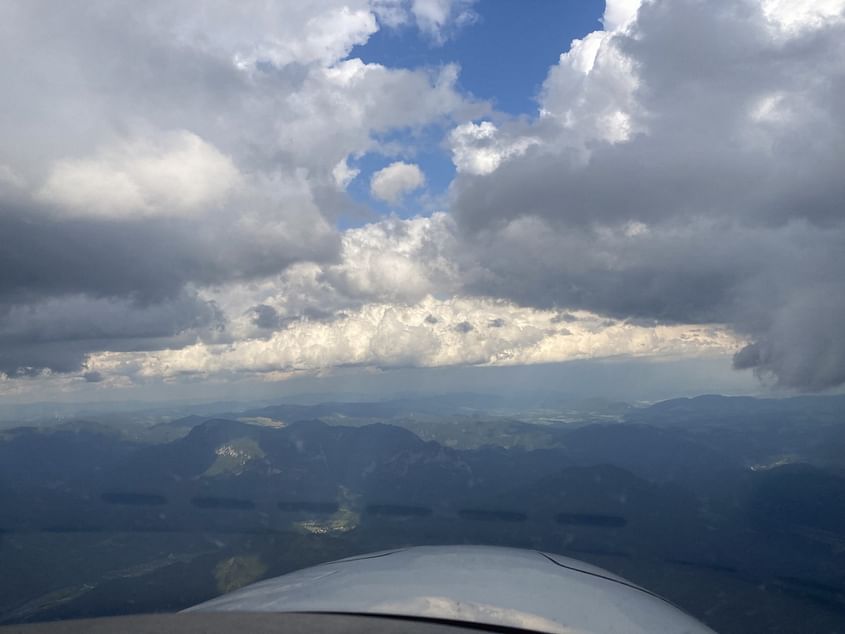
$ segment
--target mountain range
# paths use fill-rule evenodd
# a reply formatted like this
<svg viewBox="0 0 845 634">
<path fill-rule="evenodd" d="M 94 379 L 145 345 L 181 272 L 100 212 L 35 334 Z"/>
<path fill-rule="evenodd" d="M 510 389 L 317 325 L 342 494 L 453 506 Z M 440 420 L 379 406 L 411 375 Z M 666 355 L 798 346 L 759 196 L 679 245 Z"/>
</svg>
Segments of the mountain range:
<svg viewBox="0 0 845 634">
<path fill-rule="evenodd" d="M 615 417 L 539 424 L 533 409 L 520 420 L 519 411 L 468 409 L 458 399 L 438 409 L 419 402 L 282 405 L 210 417 L 192 416 L 135 430 L 100 422 L 75 421 L 52 427 L 8 429 L 0 437 L 0 550 L 6 572 L 0 582 L 0 619 L 6 622 L 179 608 L 256 579 L 332 558 L 403 545 L 427 543 L 491 543 L 560 552 L 601 565 L 666 596 L 722 632 L 785 631 L 811 622 L 813 631 L 837 631 L 845 613 L 845 411 L 843 397 L 768 400 L 710 396 L 659 403 L 646 408 L 617 408 Z"/>
</svg>

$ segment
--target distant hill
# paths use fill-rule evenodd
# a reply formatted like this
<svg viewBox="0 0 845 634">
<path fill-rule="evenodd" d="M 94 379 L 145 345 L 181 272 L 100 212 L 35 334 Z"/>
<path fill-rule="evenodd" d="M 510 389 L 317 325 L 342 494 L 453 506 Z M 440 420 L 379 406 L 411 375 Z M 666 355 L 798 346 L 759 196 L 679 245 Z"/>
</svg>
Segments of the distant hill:
<svg viewBox="0 0 845 634">
<path fill-rule="evenodd" d="M 644 408 L 630 410 L 624 418 L 630 422 L 641 422 L 653 425 L 676 425 L 699 426 L 740 424 L 745 426 L 763 423 L 772 424 L 787 421 L 821 423 L 845 423 L 845 395 L 800 397 L 769 399 L 739 396 L 703 395 L 697 397 L 666 400 Z"/>
</svg>

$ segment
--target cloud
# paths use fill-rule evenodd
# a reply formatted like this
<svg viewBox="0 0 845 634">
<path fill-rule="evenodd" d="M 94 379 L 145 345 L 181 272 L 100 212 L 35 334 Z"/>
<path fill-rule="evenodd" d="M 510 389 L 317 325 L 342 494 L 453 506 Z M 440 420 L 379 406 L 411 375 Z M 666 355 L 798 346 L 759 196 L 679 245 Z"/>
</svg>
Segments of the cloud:
<svg viewBox="0 0 845 634">
<path fill-rule="evenodd" d="M 624 30 L 634 22 L 638 11 L 642 3 L 642 0 L 607 0 L 602 22 L 605 31 L 611 32 Z"/>
<path fill-rule="evenodd" d="M 21 189 L 25 187 L 26 182 L 10 165 L 0 164 L 0 187 L 7 189 Z"/>
<path fill-rule="evenodd" d="M 91 372 L 86 372 L 83 374 L 83 378 L 86 382 L 91 383 L 96 383 L 100 382 L 104 379 L 101 374 L 95 371 Z"/>
<path fill-rule="evenodd" d="M 254 281 L 247 286 L 235 283 L 203 291 L 202 297 L 218 306 L 223 313 L 230 316 L 228 330 L 234 338 L 249 338 L 266 334 L 255 330 L 257 314 L 273 311 L 279 328 L 304 319 L 330 319 L 368 303 L 414 303 L 433 293 L 453 295 L 459 291 L 460 285 L 455 264 L 450 255 L 454 247 L 454 226 L 446 213 L 437 213 L 429 217 L 402 219 L 392 217 L 344 232 L 338 260 L 321 263 L 297 263 L 277 276 Z"/>
<path fill-rule="evenodd" d="M 209 318 L 208 298 L 223 287 L 236 296 L 238 288 L 282 275 L 291 267 L 316 267 L 339 258 L 342 244 L 334 219 L 354 204 L 343 191 L 355 174 L 346 159 L 383 150 L 381 139 L 394 130 L 449 125 L 483 113 L 487 107 L 459 94 L 456 67 L 394 69 L 345 57 L 379 28 L 368 2 L 320 0 L 311 3 L 215 2 L 200 10 L 164 2 L 62 6 L 37 1 L 4 3 L 0 10 L 0 83 L 16 87 L 5 101 L 0 125 L 0 227 L 5 242 L 0 254 L 0 315 L 39 314 L 38 325 L 52 334 L 48 343 L 7 331 L 1 371 L 15 375 L 18 368 L 67 372 L 81 369 L 87 354 L 100 350 L 151 349 L 235 336 L 250 305 Z M 62 310 L 85 305 L 92 313 L 91 323 L 75 322 L 73 333 L 64 328 Z M 132 318 L 133 310 L 145 316 L 145 323 Z"/>
<path fill-rule="evenodd" d="M 4 387 L 63 374 L 102 387 L 182 377 L 274 376 L 281 372 L 314 372 L 337 365 L 418 366 L 538 363 L 607 356 L 692 355 L 737 351 L 735 365 L 783 386 L 813 391 L 845 384 L 845 221 L 842 214 L 845 131 L 845 23 L 842 1 L 731 0 L 713 5 L 695 0 L 611 0 L 605 10 L 602 29 L 566 44 L 538 90 L 536 116 L 511 118 L 460 92 L 457 64 L 417 69 L 392 68 L 348 57 L 381 26 L 417 28 L 438 44 L 475 19 L 473 4 L 459 1 L 266 3 L 215 2 L 201 12 L 166 2 L 71 5 L 36 1 L 0 4 L 0 82 L 9 87 L 0 131 L 0 375 Z M 364 207 L 345 192 L 358 173 L 354 161 L 368 154 L 412 156 L 414 148 L 394 148 L 391 133 L 439 130 L 458 172 L 439 213 L 411 218 L 386 217 L 343 231 L 336 227 L 339 214 Z M 371 195 L 394 205 L 426 182 L 418 165 L 399 161 L 372 175 Z"/>
<path fill-rule="evenodd" d="M 161 302 L 149 303 L 117 298 L 94 298 L 81 294 L 45 298 L 24 304 L 0 305 L 0 374 L 13 376 L 38 372 L 45 367 L 57 372 L 73 372 L 82 368 L 89 352 L 105 349 L 118 350 L 146 349 L 150 350 L 189 344 L 201 340 L 212 342 L 222 339 L 225 318 L 214 303 L 202 299 L 194 292 L 186 290 L 176 296 Z"/>
<path fill-rule="evenodd" d="M 404 195 L 423 186 L 426 180 L 418 165 L 397 161 L 378 171 L 372 177 L 370 187 L 371 194 L 375 197 L 392 204 L 398 203 Z"/>
<path fill-rule="evenodd" d="M 373 0 L 372 7 L 381 24 L 394 29 L 413 23 L 419 30 L 435 44 L 440 45 L 453 36 L 462 28 L 475 22 L 479 18 L 473 7 L 475 0 Z"/>
<path fill-rule="evenodd" d="M 412 0 L 411 11 L 419 28 L 437 43 L 443 43 L 450 35 L 448 28 L 458 29 L 472 23 L 479 18 L 472 8 L 475 0 Z"/>
<path fill-rule="evenodd" d="M 203 285 L 267 276 L 303 259 L 320 260 L 333 257 L 339 245 L 336 233 L 319 212 L 307 182 L 300 179 L 277 178 L 257 181 L 233 198 L 232 203 L 205 214 L 201 223 L 192 215 L 120 216 L 120 223 L 111 218 L 81 216 L 75 212 L 57 213 L 57 209 L 29 202 L 3 201 L 0 228 L 7 242 L 0 254 L 0 266 L 5 270 L 0 280 L 0 302 L 26 303 L 44 298 L 81 293 L 96 297 L 133 298 L 141 303 L 159 302 L 178 295 L 187 284 Z"/>
<path fill-rule="evenodd" d="M 462 365 L 505 365 L 555 362 L 598 357 L 722 354 L 739 349 L 744 343 L 718 325 L 665 325 L 609 320 L 603 315 L 582 311 L 562 314 L 555 309 L 529 308 L 499 299 L 463 296 L 454 253 L 460 246 L 456 241 L 455 226 L 448 214 L 440 213 L 428 218 L 388 219 L 345 232 L 339 261 L 320 264 L 298 263 L 277 276 L 247 285 L 231 284 L 213 291 L 205 290 L 198 297 L 227 318 L 225 331 L 186 330 L 200 342 L 172 349 L 140 353 L 113 351 L 89 355 L 85 368 L 102 373 L 104 384 L 122 377 L 138 382 L 185 377 L 277 376 L 292 372 L 317 372 L 336 366 L 431 367 Z"/>
<path fill-rule="evenodd" d="M 792 0 L 763 0 L 762 7 L 765 15 L 776 28 L 780 29 L 788 36 L 793 35 L 801 30 L 818 28 L 832 22 L 845 20 L 845 2 L 841 0 L 816 0 L 812 2 L 796 2 Z"/>
<path fill-rule="evenodd" d="M 410 18 L 408 8 L 408 4 L 407 0 L 373 0 L 372 5 L 373 11 L 377 17 L 379 23 L 389 28 L 396 29 L 407 24 Z"/>
<path fill-rule="evenodd" d="M 458 287 L 454 265 L 448 254 L 451 245 L 452 229 L 450 218 L 441 213 L 428 218 L 420 217 L 404 220 L 393 217 L 361 228 L 347 231 L 344 235 L 341 250 L 341 262 L 323 268 L 323 278 L 345 296 L 365 301 L 415 301 L 430 293 L 455 291 Z"/>
<path fill-rule="evenodd" d="M 344 189 L 357 177 L 361 170 L 354 168 L 350 168 L 347 162 L 347 158 L 345 157 L 336 164 L 332 171 L 332 175 L 338 188 Z"/>
<path fill-rule="evenodd" d="M 644 326 L 622 322 L 610 322 L 601 316 L 580 311 L 577 322 L 564 326 L 552 324 L 553 312 L 520 307 L 497 300 L 462 298 L 439 300 L 429 296 L 414 304 L 366 304 L 328 321 L 306 319 L 291 323 L 267 339 L 246 339 L 228 344 L 200 343 L 177 350 L 137 353 L 101 353 L 90 356 L 87 368 L 104 376 L 132 376 L 139 380 L 195 375 L 210 377 L 241 373 L 272 374 L 282 372 L 311 371 L 347 365 L 387 367 L 434 367 L 458 365 L 508 365 L 557 362 L 578 359 L 614 356 L 713 355 L 737 349 L 741 343 L 722 328 L 714 326 Z"/>
<path fill-rule="evenodd" d="M 845 384 L 845 370 L 841 361 L 845 353 L 845 331 L 842 327 L 842 317 L 845 313 L 845 300 L 841 292 L 841 286 L 835 284 L 812 287 L 794 293 L 786 304 L 768 316 L 765 329 L 761 329 L 755 341 L 742 348 L 734 357 L 734 366 L 739 369 L 752 369 L 764 380 L 769 373 L 775 372 L 778 380 L 784 385 L 820 389 Z"/>
<path fill-rule="evenodd" d="M 795 3 L 725 2 L 717 8 L 691 0 L 655 1 L 610 4 L 604 17 L 607 29 L 576 40 L 547 75 L 534 122 L 502 121 L 491 135 L 492 145 L 508 147 L 528 138 L 542 140 L 500 161 L 494 171 L 462 168 L 450 190 L 463 292 L 500 297 L 538 308 L 578 308 L 619 318 L 660 323 L 724 323 L 753 344 L 735 363 L 787 388 L 819 390 L 845 383 L 845 358 L 840 349 L 844 307 L 828 298 L 845 296 L 845 226 L 841 212 L 845 120 L 839 104 L 845 96 L 845 29 L 839 3 L 821 4 L 806 12 Z M 801 28 L 781 26 L 795 19 Z"/>
<path fill-rule="evenodd" d="M 256 0 L 237 1 L 229 0 L 218 0 L 199 11 L 162 2 L 151 2 L 138 13 L 141 20 L 148 21 L 158 30 L 166 29 L 179 45 L 219 52 L 225 55 L 240 68 L 247 69 L 258 63 L 268 63 L 276 66 L 315 63 L 328 67 L 346 57 L 355 45 L 364 43 L 379 28 L 366 0 L 356 0 L 340 3 L 329 0 L 315 0 L 306 4 L 289 4 L 281 6 Z"/>
<path fill-rule="evenodd" d="M 529 147 L 540 142 L 538 138 L 527 136 L 518 136 L 510 139 L 504 138 L 498 134 L 498 129 L 491 121 L 483 121 L 477 124 L 470 122 L 457 126 L 451 131 L 449 139 L 453 162 L 458 172 L 481 175 L 488 174 L 496 170 L 503 161 L 512 156 L 518 156 L 525 153 Z"/>
<path fill-rule="evenodd" d="M 278 313 L 274 307 L 264 304 L 259 304 L 251 308 L 253 324 L 259 328 L 266 329 L 277 329 L 281 324 Z"/>
<path fill-rule="evenodd" d="M 143 138 L 124 141 L 115 147 L 100 149 L 95 158 L 61 159 L 54 164 L 43 187 L 36 193 L 37 197 L 55 206 L 62 212 L 83 216 L 117 217 L 206 212 L 238 184 L 240 175 L 230 159 L 191 132 L 183 131 L 166 135 L 156 142 Z"/>
</svg>

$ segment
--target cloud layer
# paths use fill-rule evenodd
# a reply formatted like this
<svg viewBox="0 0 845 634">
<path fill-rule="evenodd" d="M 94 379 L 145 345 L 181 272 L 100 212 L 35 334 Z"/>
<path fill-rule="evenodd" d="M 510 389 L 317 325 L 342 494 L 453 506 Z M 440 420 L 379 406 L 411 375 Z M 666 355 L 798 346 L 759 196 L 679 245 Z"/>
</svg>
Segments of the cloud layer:
<svg viewBox="0 0 845 634">
<path fill-rule="evenodd" d="M 99 377 L 115 376 L 146 380 L 199 374 L 205 376 L 251 373 L 270 376 L 295 372 L 325 370 L 341 366 L 404 367 L 435 367 L 461 365 L 508 365 L 557 362 L 608 356 L 670 356 L 719 354 L 738 345 L 732 334 L 717 326 L 646 326 L 614 321 L 587 312 L 569 313 L 564 317 L 553 311 L 541 311 L 492 300 L 455 299 L 440 301 L 429 296 L 414 304 L 367 304 L 327 320 L 307 319 L 287 323 L 283 329 L 275 328 L 268 338 L 245 338 L 229 344 L 196 343 L 177 350 L 138 353 L 106 352 L 89 356 L 86 369 Z"/>
<path fill-rule="evenodd" d="M 15 390 L 40 376 L 95 381 L 103 386 L 237 374 L 272 376 L 352 365 L 385 367 L 532 363 L 607 356 L 690 355 L 736 352 L 734 365 L 786 387 L 815 391 L 845 384 L 845 158 L 845 1 L 729 0 L 716 5 L 695 0 L 609 0 L 602 29 L 566 43 L 538 93 L 535 117 L 511 117 L 461 91 L 458 63 L 414 69 L 369 64 L 349 55 L 380 29 L 414 30 L 436 47 L 479 22 L 481 8 L 463 0 L 322 0 L 312 3 L 212 2 L 201 13 L 166 2 L 61 4 L 36 1 L 0 5 L 0 82 L 8 87 L 0 124 L 0 390 Z M 457 171 L 439 211 L 423 217 L 380 217 L 347 191 L 373 155 L 384 168 L 365 174 L 372 198 L 393 206 L 415 198 L 432 203 L 414 141 L 435 135 Z M 350 212 L 368 222 L 341 230 L 337 219 Z"/>
</svg>

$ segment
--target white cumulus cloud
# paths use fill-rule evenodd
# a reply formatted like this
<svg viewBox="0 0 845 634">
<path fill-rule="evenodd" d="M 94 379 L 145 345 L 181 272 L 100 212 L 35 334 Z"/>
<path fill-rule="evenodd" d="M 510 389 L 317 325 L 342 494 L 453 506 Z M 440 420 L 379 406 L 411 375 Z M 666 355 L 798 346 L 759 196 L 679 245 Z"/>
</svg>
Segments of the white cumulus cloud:
<svg viewBox="0 0 845 634">
<path fill-rule="evenodd" d="M 497 300 L 463 297 L 440 300 L 428 296 L 413 304 L 366 304 L 353 311 L 345 311 L 330 320 L 300 320 L 276 332 L 268 339 L 246 339 L 230 344 L 199 343 L 181 349 L 139 353 L 104 353 L 90 356 L 86 368 L 103 376 L 126 375 L 144 379 L 163 379 L 186 375 L 212 376 L 230 373 L 267 373 L 317 370 L 346 365 L 361 365 L 381 367 L 430 367 L 460 365 L 507 365 L 557 362 L 579 359 L 618 356 L 669 356 L 723 354 L 736 350 L 741 343 L 722 327 L 707 325 L 678 325 L 653 327 L 612 320 L 584 311 L 575 311 L 562 320 L 556 311 L 530 309 Z"/>
<path fill-rule="evenodd" d="M 820 27 L 833 21 L 845 21 L 845 1 L 841 0 L 762 0 L 762 6 L 764 13 L 771 23 L 788 35 L 794 35 L 806 30 Z"/>
<path fill-rule="evenodd" d="M 396 161 L 375 173 L 372 177 L 370 187 L 371 194 L 375 197 L 392 204 L 398 203 L 404 195 L 423 186 L 425 182 L 425 176 L 419 167 L 415 164 Z"/>
<path fill-rule="evenodd" d="M 140 138 L 128 140 L 100 150 L 94 157 L 58 160 L 53 166 L 45 183 L 38 193 L 38 197 L 72 214 L 83 216 L 114 217 L 179 214 L 197 212 L 218 201 L 238 183 L 240 175 L 231 159 L 193 133 L 183 131 L 166 135 L 159 139 Z"/>
<path fill-rule="evenodd" d="M 511 138 L 500 134 L 498 129 L 491 121 L 483 121 L 478 124 L 470 122 L 460 125 L 453 129 L 449 138 L 452 155 L 452 161 L 459 172 L 482 175 L 491 173 L 507 158 L 523 154 L 528 148 L 541 142 L 536 137 L 528 136 L 515 136 Z"/>
</svg>

